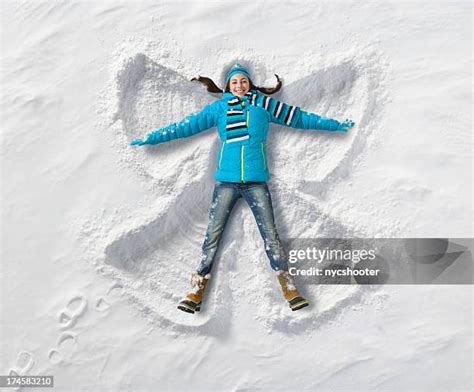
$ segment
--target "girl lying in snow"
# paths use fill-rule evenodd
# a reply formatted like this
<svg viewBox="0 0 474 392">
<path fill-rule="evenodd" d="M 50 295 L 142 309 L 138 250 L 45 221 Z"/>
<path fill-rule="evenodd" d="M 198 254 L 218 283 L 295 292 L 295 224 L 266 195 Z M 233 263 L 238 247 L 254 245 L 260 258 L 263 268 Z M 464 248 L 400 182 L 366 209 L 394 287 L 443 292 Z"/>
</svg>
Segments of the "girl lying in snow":
<svg viewBox="0 0 474 392">
<path fill-rule="evenodd" d="M 202 111 L 188 116 L 181 121 L 156 130 L 146 135 L 145 140 L 135 139 L 130 144 L 134 146 L 163 143 L 174 139 L 188 137 L 216 126 L 221 143 L 217 159 L 216 180 L 210 212 L 209 222 L 202 249 L 202 257 L 196 273 L 192 274 L 191 282 L 192 290 L 178 305 L 179 309 L 189 313 L 200 311 L 202 298 L 209 279 L 217 248 L 228 218 L 237 200 L 243 197 L 252 210 L 265 245 L 265 250 L 270 261 L 271 268 L 275 270 L 285 298 L 293 311 L 307 306 L 308 302 L 299 294 L 288 271 L 287 258 L 275 226 L 271 196 L 266 183 L 269 179 L 266 144 L 269 122 L 296 128 L 347 132 L 355 123 L 348 120 L 341 122 L 303 111 L 298 107 L 280 102 L 268 96 L 280 90 L 282 84 L 277 75 L 278 85 L 274 88 L 257 87 L 252 83 L 250 73 L 239 64 L 235 64 L 227 74 L 225 92 L 218 88 L 210 78 L 199 77 L 197 80 L 206 85 L 208 91 L 215 93 L 223 93 L 223 98 L 204 107 Z"/>
</svg>

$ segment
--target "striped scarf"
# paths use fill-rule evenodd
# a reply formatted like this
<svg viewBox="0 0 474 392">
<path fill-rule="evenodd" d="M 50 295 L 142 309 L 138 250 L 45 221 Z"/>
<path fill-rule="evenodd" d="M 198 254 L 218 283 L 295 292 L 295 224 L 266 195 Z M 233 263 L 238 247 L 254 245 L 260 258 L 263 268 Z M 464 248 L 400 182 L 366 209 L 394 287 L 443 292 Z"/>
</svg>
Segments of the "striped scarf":
<svg viewBox="0 0 474 392">
<path fill-rule="evenodd" d="M 294 126 L 298 120 L 300 108 L 286 104 L 268 96 L 259 94 L 255 90 L 251 90 L 241 98 L 234 96 L 228 100 L 228 106 L 226 122 L 226 143 L 229 143 L 246 140 L 250 138 L 248 130 L 249 122 L 249 111 L 244 109 L 247 103 L 264 109 L 279 123 L 289 126 Z"/>
</svg>

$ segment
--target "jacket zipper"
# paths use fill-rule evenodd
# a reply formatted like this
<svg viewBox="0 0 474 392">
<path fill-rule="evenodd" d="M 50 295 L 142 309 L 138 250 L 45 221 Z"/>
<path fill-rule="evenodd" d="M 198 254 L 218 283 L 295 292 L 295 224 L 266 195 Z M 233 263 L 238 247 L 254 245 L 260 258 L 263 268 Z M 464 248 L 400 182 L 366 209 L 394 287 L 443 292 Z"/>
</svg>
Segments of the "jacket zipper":
<svg viewBox="0 0 474 392">
<path fill-rule="evenodd" d="M 241 182 L 244 182 L 244 147 L 242 144 L 241 149 Z"/>
<path fill-rule="evenodd" d="M 263 160 L 264 166 L 265 171 L 266 169 L 266 162 L 264 150 L 264 144 L 265 143 L 261 142 L 261 148 Z"/>
<path fill-rule="evenodd" d="M 243 184 L 244 180 L 244 145 L 242 145 L 241 148 L 241 181 Z M 246 125 L 246 126 L 248 130 L 249 122 L 249 111 L 247 108 Z M 245 101 L 242 101 L 242 108 L 245 108 Z"/>
</svg>

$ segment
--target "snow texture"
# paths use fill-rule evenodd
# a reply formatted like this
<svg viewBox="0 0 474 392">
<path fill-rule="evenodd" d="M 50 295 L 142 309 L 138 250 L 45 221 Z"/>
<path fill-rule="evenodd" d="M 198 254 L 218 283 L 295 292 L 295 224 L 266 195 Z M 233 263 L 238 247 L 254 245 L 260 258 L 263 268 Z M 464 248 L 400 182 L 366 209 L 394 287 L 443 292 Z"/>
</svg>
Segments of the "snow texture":
<svg viewBox="0 0 474 392">
<path fill-rule="evenodd" d="M 196 111 L 220 97 L 190 79 L 198 74 L 210 77 L 222 86 L 227 68 L 236 61 L 249 68 L 257 85 L 274 86 L 276 73 L 283 79 L 283 89 L 274 97 L 328 117 L 354 120 L 357 125 L 346 134 L 306 131 L 271 125 L 268 142 L 269 183 L 280 237 L 472 237 L 472 97 L 471 2 L 348 2 L 268 2 L 233 4 L 218 2 L 10 2 L 1 4 L 2 64 L 2 229 L 0 374 L 55 375 L 55 390 L 96 391 L 114 390 L 171 391 L 423 391 L 472 390 L 472 286 L 299 286 L 311 306 L 293 313 L 283 298 L 250 209 L 240 199 L 227 225 L 200 313 L 192 315 L 177 310 L 176 305 L 191 288 L 189 280 L 199 261 L 209 214 L 219 142 L 215 129 L 157 146 L 129 147 L 129 141 Z"/>
</svg>

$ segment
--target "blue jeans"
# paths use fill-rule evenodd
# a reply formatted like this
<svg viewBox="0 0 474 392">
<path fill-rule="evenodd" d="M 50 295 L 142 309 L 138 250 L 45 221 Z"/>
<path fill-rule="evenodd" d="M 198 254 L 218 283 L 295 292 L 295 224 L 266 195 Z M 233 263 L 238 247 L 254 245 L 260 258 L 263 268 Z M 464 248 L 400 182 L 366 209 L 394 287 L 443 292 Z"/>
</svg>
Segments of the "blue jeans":
<svg viewBox="0 0 474 392">
<path fill-rule="evenodd" d="M 275 226 L 272 203 L 270 193 L 267 184 L 263 182 L 233 183 L 226 182 L 217 182 L 214 189 L 209 221 L 208 227 L 202 249 L 202 257 L 197 272 L 203 276 L 207 274 L 211 271 L 217 249 L 223 232 L 229 216 L 235 204 L 240 197 L 243 197 L 250 207 L 255 218 L 261 235 L 263 239 L 266 253 L 269 259 L 272 269 L 276 271 L 288 271 L 288 266 L 286 253 L 282 245 Z"/>
</svg>

